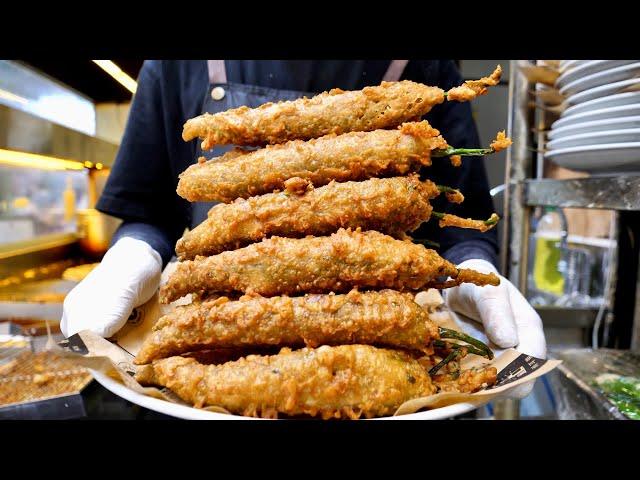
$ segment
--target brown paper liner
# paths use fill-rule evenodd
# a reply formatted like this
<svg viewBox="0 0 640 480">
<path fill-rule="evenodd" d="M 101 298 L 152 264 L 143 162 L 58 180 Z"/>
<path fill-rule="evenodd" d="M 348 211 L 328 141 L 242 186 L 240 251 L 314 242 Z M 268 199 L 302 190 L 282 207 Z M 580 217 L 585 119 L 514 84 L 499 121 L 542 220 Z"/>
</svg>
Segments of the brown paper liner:
<svg viewBox="0 0 640 480">
<path fill-rule="evenodd" d="M 81 331 L 78 335 L 87 351 L 84 355 L 71 351 L 84 349 L 71 347 L 67 351 L 58 346 L 52 347 L 62 355 L 72 357 L 81 365 L 107 375 L 135 392 L 172 403 L 190 406 L 166 388 L 143 387 L 133 377 L 138 368 L 145 367 L 133 365 L 133 359 L 140 349 L 143 340 L 160 317 L 175 305 L 160 306 L 157 293 L 150 301 L 135 310 L 127 323 L 114 338 L 107 340 L 88 330 Z M 529 357 L 513 349 L 507 349 L 491 361 L 474 355 L 469 355 L 460 362 L 462 370 L 482 366 L 494 366 L 498 371 L 498 381 L 508 373 L 507 367 L 511 368 L 522 376 L 507 384 L 483 390 L 472 394 L 460 393 L 442 393 L 410 400 L 401 405 L 393 416 L 414 413 L 424 408 L 433 409 L 465 402 L 480 405 L 506 393 L 516 387 L 546 374 L 562 362 L 555 360 L 541 360 Z M 461 331 L 453 315 L 443 308 L 440 296 L 431 293 L 428 303 L 423 305 L 437 324 L 444 327 Z M 219 413 L 232 414 L 221 406 L 207 406 L 204 410 Z M 534 364 L 534 369 L 528 369 L 522 366 L 529 363 Z M 69 344 L 80 342 L 72 337 Z M 513 361 L 519 364 L 510 367 Z"/>
</svg>

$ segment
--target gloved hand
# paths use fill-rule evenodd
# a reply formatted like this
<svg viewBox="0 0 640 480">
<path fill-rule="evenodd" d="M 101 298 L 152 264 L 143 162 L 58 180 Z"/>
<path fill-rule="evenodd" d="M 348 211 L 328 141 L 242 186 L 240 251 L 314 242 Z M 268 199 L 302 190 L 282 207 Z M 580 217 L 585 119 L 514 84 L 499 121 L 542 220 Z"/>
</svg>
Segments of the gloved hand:
<svg viewBox="0 0 640 480">
<path fill-rule="evenodd" d="M 105 338 L 112 336 L 123 327 L 134 308 L 143 304 L 151 298 L 157 289 L 160 281 L 162 262 L 160 255 L 144 241 L 128 237 L 124 237 L 119 240 L 108 250 L 100 264 L 66 296 L 63 306 L 63 312 L 60 327 L 63 334 L 68 337 L 82 330 L 88 329 Z"/>
<path fill-rule="evenodd" d="M 500 285 L 496 287 L 492 286 L 481 287 L 471 284 L 464 284 L 443 291 L 443 296 L 450 310 L 460 313 L 474 320 L 482 323 L 485 333 L 490 341 L 502 348 L 515 348 L 521 352 L 542 359 L 546 358 L 546 342 L 540 317 L 514 285 L 500 274 Z M 471 259 L 461 263 L 457 267 L 471 269 L 484 273 L 492 272 L 498 274 L 496 269 L 489 261 L 478 259 Z M 523 398 L 529 394 L 533 388 L 534 380 L 513 390 L 509 396 L 513 398 Z"/>
</svg>

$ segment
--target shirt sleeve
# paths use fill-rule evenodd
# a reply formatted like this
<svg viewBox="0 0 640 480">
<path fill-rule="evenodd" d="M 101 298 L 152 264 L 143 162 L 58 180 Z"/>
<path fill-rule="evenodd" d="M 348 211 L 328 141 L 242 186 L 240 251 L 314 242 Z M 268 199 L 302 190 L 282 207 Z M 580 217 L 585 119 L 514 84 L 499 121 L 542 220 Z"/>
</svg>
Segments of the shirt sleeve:
<svg viewBox="0 0 640 480">
<path fill-rule="evenodd" d="M 460 204 L 452 204 L 442 195 L 432 201 L 435 211 L 454 214 L 465 218 L 486 219 L 494 212 L 493 202 L 489 192 L 489 186 L 483 157 L 462 157 L 462 164 L 459 168 L 452 166 L 448 158 L 433 158 L 432 166 L 423 168 L 421 172 L 422 178 L 427 178 L 438 184 L 459 188 L 466 200 Z M 498 253 L 497 229 L 493 229 L 484 233 L 474 230 L 453 227 L 439 228 L 437 220 L 433 219 L 423 224 L 413 235 L 417 239 L 423 238 L 440 243 L 440 252 L 443 257 L 455 263 L 471 258 L 482 258 L 496 265 Z M 424 118 L 438 129 L 449 144 L 454 147 L 481 148 L 479 137 L 469 102 L 446 102 L 436 107 Z M 449 60 L 436 62 L 422 62 L 422 69 L 414 67 L 414 71 L 421 71 L 423 76 L 420 81 L 447 90 L 464 82 L 454 62 Z"/>
<path fill-rule="evenodd" d="M 123 219 L 125 223 L 147 224 L 153 229 L 164 233 L 155 237 L 156 248 L 164 259 L 167 246 L 172 250 L 175 242 L 186 226 L 186 217 L 175 193 L 175 180 L 172 173 L 165 129 L 166 125 L 161 88 L 161 67 L 159 62 L 145 61 L 139 75 L 137 92 L 134 96 L 123 138 L 104 190 L 96 206 L 99 211 Z M 132 230 L 123 227 L 121 234 Z M 177 125 L 176 131 L 181 130 Z"/>
</svg>

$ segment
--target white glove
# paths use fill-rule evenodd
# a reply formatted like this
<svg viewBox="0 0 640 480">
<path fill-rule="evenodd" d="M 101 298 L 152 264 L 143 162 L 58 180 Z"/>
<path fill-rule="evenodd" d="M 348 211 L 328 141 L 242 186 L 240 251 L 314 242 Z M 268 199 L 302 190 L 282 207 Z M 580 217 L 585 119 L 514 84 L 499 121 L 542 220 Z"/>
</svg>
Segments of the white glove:
<svg viewBox="0 0 640 480">
<path fill-rule="evenodd" d="M 82 330 L 88 329 L 105 338 L 113 336 L 126 322 L 134 308 L 143 304 L 151 298 L 157 289 L 160 281 L 162 262 L 160 255 L 146 242 L 125 236 L 116 242 L 107 252 L 99 265 L 66 296 L 63 306 L 63 312 L 60 327 L 63 334 L 68 337 Z"/>
<path fill-rule="evenodd" d="M 444 290 L 443 295 L 449 308 L 474 320 L 482 323 L 485 333 L 490 341 L 502 348 L 514 348 L 523 353 L 542 359 L 546 358 L 546 342 L 540 317 L 514 285 L 500 274 L 500 285 L 496 287 L 492 286 L 486 286 L 482 287 L 471 284 L 463 284 L 459 286 Z M 484 273 L 498 273 L 496 269 L 490 262 L 479 259 L 471 259 L 461 263 L 458 267 L 471 269 Z M 534 380 L 511 391 L 509 396 L 513 398 L 523 398 L 529 394 L 533 388 Z"/>
</svg>

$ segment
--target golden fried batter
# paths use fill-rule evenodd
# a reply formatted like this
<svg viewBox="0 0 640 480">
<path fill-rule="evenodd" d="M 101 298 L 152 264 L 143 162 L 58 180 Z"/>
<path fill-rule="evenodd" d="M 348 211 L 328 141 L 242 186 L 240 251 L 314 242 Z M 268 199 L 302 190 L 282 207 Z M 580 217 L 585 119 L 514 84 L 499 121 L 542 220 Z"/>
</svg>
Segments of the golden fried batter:
<svg viewBox="0 0 640 480">
<path fill-rule="evenodd" d="M 462 159 L 461 155 L 451 155 L 450 158 L 450 162 L 452 166 L 456 167 L 460 167 L 462 163 Z"/>
<path fill-rule="evenodd" d="M 413 294 L 387 290 L 363 293 L 354 290 L 344 295 L 308 295 L 301 297 L 243 297 L 238 301 L 222 302 L 218 300 L 180 307 L 158 321 L 152 332 L 146 339 L 136 359 L 136 363 L 143 364 L 155 360 L 196 350 L 268 345 L 287 346 L 309 346 L 351 344 L 372 344 L 421 351 L 425 354 L 433 354 L 432 340 L 438 337 L 438 327 L 430 320 L 426 311 L 413 301 Z"/>
<path fill-rule="evenodd" d="M 512 140 L 505 135 L 505 130 L 498 132 L 496 139 L 489 145 L 496 153 L 507 148 L 512 145 Z"/>
<path fill-rule="evenodd" d="M 209 257 L 198 257 L 192 261 L 180 262 L 174 272 L 160 292 L 161 301 L 167 303 L 193 292 L 237 291 L 268 296 L 309 292 L 313 293 L 344 292 L 356 287 L 407 289 L 413 290 L 430 287 L 441 276 L 454 278 L 447 285 L 457 284 L 456 277 L 469 279 L 479 285 L 499 283 L 498 277 L 475 272 L 461 276 L 464 272 L 442 258 L 434 251 L 408 241 L 398 240 L 375 231 L 354 231 L 342 229 L 328 237 L 308 237 L 300 239 L 273 237 L 237 250 L 228 251 Z"/>
<path fill-rule="evenodd" d="M 450 227 L 455 227 L 479 230 L 479 231 L 484 232 L 488 231 L 496 225 L 499 219 L 499 217 L 494 212 L 489 219 L 485 221 L 481 220 L 476 220 L 469 218 L 463 218 L 450 214 L 444 214 L 442 218 L 438 221 L 441 228 Z"/>
<path fill-rule="evenodd" d="M 448 101 L 458 101 L 462 102 L 472 100 L 478 96 L 485 95 L 488 91 L 487 87 L 496 85 L 499 83 L 502 72 L 501 66 L 499 64 L 489 77 L 484 77 L 479 80 L 466 81 L 462 86 L 452 88 L 448 91 L 446 96 Z"/>
<path fill-rule="evenodd" d="M 455 377 L 450 374 L 436 375 L 431 377 L 439 392 L 450 392 L 473 393 L 496 383 L 497 375 L 497 371 L 495 367 L 481 367 L 483 368 L 470 369 L 460 372 L 459 376 Z"/>
<path fill-rule="evenodd" d="M 186 142 L 197 137 L 203 139 L 202 150 L 208 150 L 219 144 L 253 145 L 277 144 L 296 139 L 305 140 L 331 134 L 340 134 L 356 131 L 369 131 L 397 126 L 412 119 L 421 117 L 431 110 L 433 106 L 442 103 L 445 99 L 444 90 L 408 81 L 384 82 L 380 85 L 357 91 L 344 91 L 336 89 L 308 98 L 265 104 L 253 109 L 245 106 L 214 114 L 207 113 L 187 121 L 184 126 L 182 137 Z"/>
<path fill-rule="evenodd" d="M 438 187 L 430 181 L 421 182 L 416 174 L 408 177 L 374 178 L 361 182 L 332 183 L 314 190 L 306 181 L 296 177 L 285 182 L 286 191 L 237 200 L 229 204 L 218 204 L 211 209 L 206 220 L 181 238 L 175 246 L 179 260 L 192 259 L 197 255 L 211 255 L 238 248 L 274 235 L 297 238 L 307 235 L 327 235 L 341 228 L 362 228 L 366 230 L 375 230 L 395 236 L 403 232 L 415 230 L 423 222 L 428 220 L 432 209 L 429 200 L 439 195 Z M 459 199 L 453 192 L 450 201 Z"/>
<path fill-rule="evenodd" d="M 298 140 L 253 151 L 229 158 L 227 154 L 209 161 L 192 165 L 181 174 L 176 192 L 188 201 L 220 201 L 225 202 L 284 189 L 286 180 L 295 177 L 307 180 L 317 187 L 327 184 L 331 181 L 365 180 L 371 177 L 401 175 L 416 171 L 423 165 L 430 165 L 432 151 L 448 148 L 447 144 L 438 131 L 425 122 L 405 124 L 395 130 L 378 130 L 370 132 L 355 132 L 337 136 L 331 135 L 305 142 Z"/>
<path fill-rule="evenodd" d="M 140 383 L 166 386 L 185 401 L 199 408 L 212 405 L 223 407 L 232 413 L 260 417 L 275 417 L 279 414 L 320 416 L 324 419 L 370 417 L 390 415 L 405 401 L 435 393 L 435 389 L 428 374 L 418 362 L 403 352 L 377 348 L 366 345 L 345 345 L 333 347 L 305 348 L 294 351 L 284 348 L 279 354 L 271 356 L 252 355 L 221 365 L 202 365 L 192 358 L 172 357 L 157 361 L 140 369 L 135 377 Z"/>
</svg>

